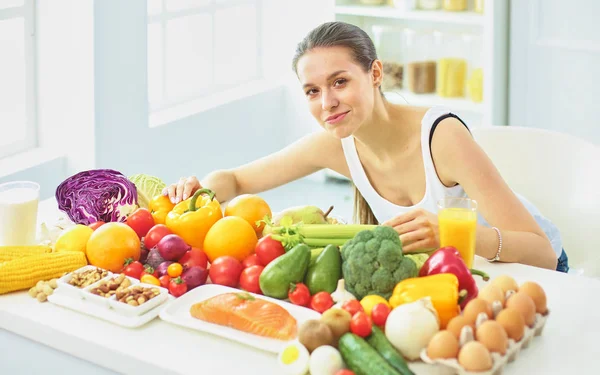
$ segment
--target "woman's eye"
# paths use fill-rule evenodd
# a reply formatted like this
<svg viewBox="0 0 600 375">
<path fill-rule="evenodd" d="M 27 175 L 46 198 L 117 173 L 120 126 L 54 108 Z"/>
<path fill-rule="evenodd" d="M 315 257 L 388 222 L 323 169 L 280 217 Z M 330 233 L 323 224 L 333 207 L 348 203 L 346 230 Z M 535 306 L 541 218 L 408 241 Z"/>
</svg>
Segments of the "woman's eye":
<svg viewBox="0 0 600 375">
<path fill-rule="evenodd" d="M 346 79 L 340 78 L 342 79 L 338 79 L 334 82 L 334 86 L 340 86 L 346 83 L 347 81 Z"/>
<path fill-rule="evenodd" d="M 317 90 L 313 88 L 314 89 L 310 89 L 306 91 L 306 95 L 315 95 L 317 92 Z"/>
</svg>

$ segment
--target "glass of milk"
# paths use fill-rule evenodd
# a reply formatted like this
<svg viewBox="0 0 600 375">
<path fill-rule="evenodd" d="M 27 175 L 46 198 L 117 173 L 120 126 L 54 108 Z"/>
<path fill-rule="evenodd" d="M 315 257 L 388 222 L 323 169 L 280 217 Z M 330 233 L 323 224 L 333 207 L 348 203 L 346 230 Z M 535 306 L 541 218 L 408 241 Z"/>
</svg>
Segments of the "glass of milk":
<svg viewBox="0 0 600 375">
<path fill-rule="evenodd" d="M 16 181 L 0 184 L 0 246 L 15 246 L 34 245 L 36 241 L 37 220 L 39 196 L 39 191 L 40 187 L 38 183 L 27 181 Z"/>
</svg>

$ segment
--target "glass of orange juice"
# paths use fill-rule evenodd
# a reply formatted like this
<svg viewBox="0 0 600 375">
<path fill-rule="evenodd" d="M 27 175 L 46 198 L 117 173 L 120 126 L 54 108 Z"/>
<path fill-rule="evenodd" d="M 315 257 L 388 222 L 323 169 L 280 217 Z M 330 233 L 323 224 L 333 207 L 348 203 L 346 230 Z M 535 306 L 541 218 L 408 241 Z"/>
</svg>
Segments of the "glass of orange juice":
<svg viewBox="0 0 600 375">
<path fill-rule="evenodd" d="M 438 221 L 441 247 L 451 246 L 457 249 L 468 268 L 472 268 L 475 253 L 476 239 L 477 211 L 477 201 L 467 198 L 447 197 L 438 201 Z"/>
</svg>

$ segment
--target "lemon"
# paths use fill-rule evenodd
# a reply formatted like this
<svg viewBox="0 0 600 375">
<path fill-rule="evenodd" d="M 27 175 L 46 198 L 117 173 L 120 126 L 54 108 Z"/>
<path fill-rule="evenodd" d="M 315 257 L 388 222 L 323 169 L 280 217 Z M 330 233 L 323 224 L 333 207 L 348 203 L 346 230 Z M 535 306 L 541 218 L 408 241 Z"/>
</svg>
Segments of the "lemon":
<svg viewBox="0 0 600 375">
<path fill-rule="evenodd" d="M 54 246 L 54 250 L 58 252 L 63 251 L 77 251 L 86 252 L 86 245 L 94 230 L 87 226 L 80 224 L 74 226 L 67 229 L 61 233 L 56 242 Z"/>
<path fill-rule="evenodd" d="M 371 315 L 371 312 L 374 306 L 380 303 L 382 303 L 390 307 L 390 305 L 388 301 L 383 297 L 378 295 L 366 295 L 360 302 L 366 314 L 369 316 Z"/>
</svg>

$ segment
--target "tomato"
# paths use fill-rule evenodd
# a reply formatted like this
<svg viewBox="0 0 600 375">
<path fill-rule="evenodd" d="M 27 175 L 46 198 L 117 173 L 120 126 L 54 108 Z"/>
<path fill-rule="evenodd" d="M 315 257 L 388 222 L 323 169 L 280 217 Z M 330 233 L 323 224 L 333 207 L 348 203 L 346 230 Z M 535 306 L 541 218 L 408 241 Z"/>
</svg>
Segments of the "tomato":
<svg viewBox="0 0 600 375">
<path fill-rule="evenodd" d="M 156 246 L 161 239 L 165 236 L 173 232 L 163 224 L 157 224 L 149 230 L 144 238 L 144 244 L 146 248 L 151 249 Z"/>
<path fill-rule="evenodd" d="M 334 303 L 330 294 L 324 291 L 319 292 L 312 296 L 310 303 L 310 308 L 320 313 L 322 313 L 332 307 Z"/>
<path fill-rule="evenodd" d="M 170 288 L 169 287 L 169 284 L 171 280 L 171 277 L 168 275 L 164 275 L 159 278 L 160 284 L 160 286 L 166 289 Z"/>
<path fill-rule="evenodd" d="M 205 269 L 209 268 L 208 267 L 208 259 L 205 253 L 201 250 L 193 247 L 189 250 L 179 259 L 178 263 L 182 265 L 184 270 L 188 269 L 195 266 L 199 266 Z"/>
<path fill-rule="evenodd" d="M 161 284 L 157 277 L 154 276 L 149 274 L 142 275 L 142 276 L 140 280 L 141 283 L 150 284 L 158 286 L 162 285 Z"/>
<path fill-rule="evenodd" d="M 271 235 L 266 235 L 259 240 L 256 246 L 255 251 L 260 261 L 263 266 L 267 266 L 270 262 L 281 255 L 285 254 L 285 250 L 281 242 L 278 241 L 271 238 Z"/>
<path fill-rule="evenodd" d="M 167 271 L 168 275 L 173 278 L 179 277 L 182 273 L 183 272 L 183 268 L 181 264 L 177 263 L 173 263 L 168 266 Z"/>
<path fill-rule="evenodd" d="M 259 284 L 259 277 L 265 267 L 259 265 L 255 265 L 244 269 L 241 274 L 240 279 L 240 284 L 241 288 L 249 292 L 258 294 L 262 294 Z"/>
<path fill-rule="evenodd" d="M 298 305 L 306 307 L 310 302 L 311 298 L 309 289 L 305 284 L 301 283 L 296 283 L 291 286 L 288 292 L 288 297 L 292 303 Z"/>
<path fill-rule="evenodd" d="M 354 314 L 360 311 L 364 311 L 364 309 L 360 302 L 357 300 L 353 299 L 345 302 L 342 305 L 342 309 L 343 309 L 349 312 L 351 316 L 354 316 Z"/>
<path fill-rule="evenodd" d="M 368 315 L 364 311 L 360 311 L 352 316 L 350 323 L 350 331 L 355 334 L 359 336 L 364 338 L 371 334 L 372 328 L 372 322 Z"/>
<path fill-rule="evenodd" d="M 156 270 L 152 267 L 148 265 L 146 265 L 144 266 L 144 270 L 141 274 L 141 278 L 142 277 L 145 275 L 150 275 L 155 277 L 156 278 L 160 277 L 159 276 L 158 271 Z"/>
<path fill-rule="evenodd" d="M 355 375 L 355 374 L 352 370 L 346 369 L 340 369 L 342 370 L 338 370 L 334 375 Z"/>
<path fill-rule="evenodd" d="M 96 222 L 89 224 L 88 227 L 89 227 L 93 230 L 95 230 L 104 224 L 106 223 L 103 221 L 96 221 Z"/>
<path fill-rule="evenodd" d="M 377 325 L 378 326 L 384 326 L 386 322 L 388 316 L 391 311 L 391 310 L 389 306 L 383 303 L 377 303 L 373 308 L 371 312 L 371 316 L 373 323 Z"/>
<path fill-rule="evenodd" d="M 154 219 L 151 214 L 149 210 L 145 208 L 137 208 L 133 213 L 128 216 L 126 220 L 126 224 L 130 226 L 138 235 L 140 239 L 146 236 L 148 232 L 155 224 Z"/>
<path fill-rule="evenodd" d="M 187 284 L 180 278 L 182 277 L 178 277 L 176 278 L 171 280 L 169 284 L 169 291 L 173 296 L 178 297 L 182 295 L 187 292 Z"/>
<path fill-rule="evenodd" d="M 215 259 L 211 265 L 209 271 L 209 276 L 212 282 L 212 283 L 232 287 L 238 287 L 240 276 L 243 269 L 242 262 L 231 256 L 222 256 Z"/>
<path fill-rule="evenodd" d="M 258 258 L 257 254 L 253 254 L 247 257 L 246 257 L 242 263 L 244 269 L 253 266 L 262 266 L 262 264 Z"/>
<path fill-rule="evenodd" d="M 141 276 L 144 271 L 144 267 L 142 263 L 138 261 L 133 261 L 133 259 L 132 258 L 128 258 L 125 263 L 125 266 L 122 272 L 127 276 L 129 276 L 135 278 L 139 280 Z"/>
</svg>

